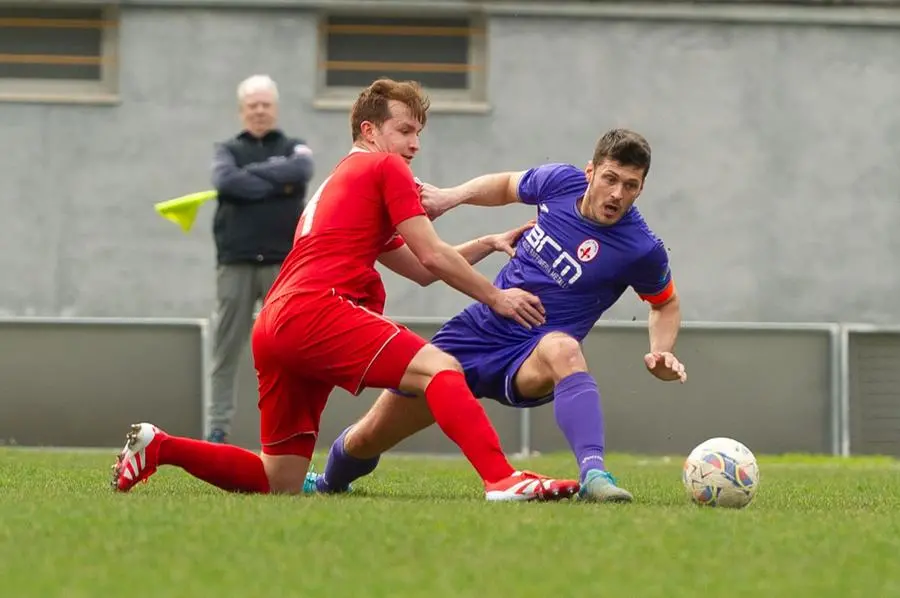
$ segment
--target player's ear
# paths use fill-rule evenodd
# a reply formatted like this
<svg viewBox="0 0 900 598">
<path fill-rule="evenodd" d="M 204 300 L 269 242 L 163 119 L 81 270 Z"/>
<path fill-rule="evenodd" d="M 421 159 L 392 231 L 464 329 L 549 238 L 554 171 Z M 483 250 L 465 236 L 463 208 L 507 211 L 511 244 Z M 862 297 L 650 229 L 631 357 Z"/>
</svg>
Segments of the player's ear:
<svg viewBox="0 0 900 598">
<path fill-rule="evenodd" d="M 372 142 L 375 129 L 375 125 L 370 121 L 365 120 L 360 123 L 360 131 L 361 135 L 366 142 Z"/>
<path fill-rule="evenodd" d="M 585 167 L 584 172 L 589 179 L 592 174 L 594 167 L 593 162 L 589 160 Z"/>
</svg>

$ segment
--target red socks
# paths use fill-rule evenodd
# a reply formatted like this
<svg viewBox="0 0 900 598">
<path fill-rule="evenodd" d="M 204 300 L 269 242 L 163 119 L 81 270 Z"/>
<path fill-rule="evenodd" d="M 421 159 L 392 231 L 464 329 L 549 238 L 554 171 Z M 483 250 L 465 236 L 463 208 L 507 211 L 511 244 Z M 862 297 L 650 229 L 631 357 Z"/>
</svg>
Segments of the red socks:
<svg viewBox="0 0 900 598">
<path fill-rule="evenodd" d="M 514 471 L 502 450 L 499 438 L 483 408 L 470 391 L 462 374 L 455 371 L 443 371 L 436 375 L 425 390 L 426 400 L 439 427 L 460 449 L 485 482 L 492 483 L 510 476 Z M 262 461 L 257 454 L 239 447 L 171 436 L 162 441 L 159 448 L 158 464 L 180 467 L 193 476 L 226 491 L 265 494 L 271 491 Z"/>
<path fill-rule="evenodd" d="M 439 373 L 434 377 L 425 390 L 426 401 L 437 423 L 446 436 L 459 446 L 463 453 L 484 481 L 493 483 L 510 476 L 514 471 L 503 452 L 498 435 L 487 416 L 485 410 L 468 388 L 463 374 L 457 371 L 447 370 Z"/>
<path fill-rule="evenodd" d="M 269 493 L 270 489 L 268 480 L 262 461 L 258 455 L 240 447 L 223 444 L 215 444 L 193 439 L 170 436 L 162 440 L 159 449 L 159 464 L 178 466 L 193 476 L 226 491 L 248 493 Z"/>
</svg>

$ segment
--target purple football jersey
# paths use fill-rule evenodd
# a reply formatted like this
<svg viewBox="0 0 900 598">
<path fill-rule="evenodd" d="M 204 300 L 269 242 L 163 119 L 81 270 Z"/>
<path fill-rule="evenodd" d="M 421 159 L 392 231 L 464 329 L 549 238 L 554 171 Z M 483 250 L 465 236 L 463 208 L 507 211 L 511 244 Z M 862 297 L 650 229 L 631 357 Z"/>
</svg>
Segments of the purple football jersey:
<svg viewBox="0 0 900 598">
<path fill-rule="evenodd" d="M 672 294 L 672 282 L 667 253 L 663 243 L 651 231 L 637 209 L 633 207 L 614 225 L 601 225 L 582 216 L 576 205 L 587 189 L 587 178 L 583 171 L 572 165 L 548 164 L 527 171 L 520 181 L 518 192 L 522 202 L 537 207 L 537 223 L 519 242 L 515 255 L 501 270 L 494 282 L 500 288 L 521 288 L 539 296 L 545 308 L 547 321 L 543 326 L 529 331 L 512 320 L 499 317 L 483 304 L 471 304 L 464 312 L 476 327 L 512 339 L 522 340 L 552 330 L 565 332 L 581 340 L 606 310 L 616 302 L 628 287 L 632 287 L 643 299 L 653 302 Z"/>
<path fill-rule="evenodd" d="M 581 341 L 605 311 L 631 286 L 646 301 L 659 302 L 672 295 L 673 285 L 665 246 L 650 230 L 636 208 L 632 207 L 616 224 L 604 226 L 582 217 L 576 204 L 588 188 L 585 172 L 571 165 L 550 164 L 528 170 L 521 180 L 518 191 L 521 202 L 537 206 L 537 223 L 519 242 L 515 256 L 502 268 L 494 283 L 500 288 L 517 287 L 531 292 L 540 298 L 546 310 L 546 324 L 530 330 L 509 319 L 499 316 L 484 304 L 474 303 L 444 325 L 431 340 L 433 344 L 456 358 L 463 367 L 469 386 L 478 397 L 488 397 L 514 407 L 535 407 L 554 399 L 552 394 L 540 400 L 522 400 L 516 396 L 513 381 L 516 373 L 543 335 L 551 331 L 565 332 Z"/>
</svg>

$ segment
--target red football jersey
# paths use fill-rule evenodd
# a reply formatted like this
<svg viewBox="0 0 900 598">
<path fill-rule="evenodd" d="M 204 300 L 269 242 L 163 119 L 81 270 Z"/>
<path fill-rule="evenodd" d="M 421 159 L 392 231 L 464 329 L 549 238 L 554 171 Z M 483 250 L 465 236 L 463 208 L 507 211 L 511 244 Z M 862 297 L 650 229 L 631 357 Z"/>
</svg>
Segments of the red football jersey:
<svg viewBox="0 0 900 598">
<path fill-rule="evenodd" d="M 380 253 L 401 247 L 404 241 L 396 234 L 396 226 L 408 218 L 425 214 L 419 195 L 418 186 L 408 165 L 399 155 L 382 152 L 370 152 L 354 148 L 335 168 L 310 199 L 298 223 L 292 250 L 287 257 L 269 294 L 267 301 L 288 294 L 334 290 L 337 294 L 350 298 L 371 310 L 382 314 L 386 297 L 382 280 L 374 265 Z"/>
</svg>

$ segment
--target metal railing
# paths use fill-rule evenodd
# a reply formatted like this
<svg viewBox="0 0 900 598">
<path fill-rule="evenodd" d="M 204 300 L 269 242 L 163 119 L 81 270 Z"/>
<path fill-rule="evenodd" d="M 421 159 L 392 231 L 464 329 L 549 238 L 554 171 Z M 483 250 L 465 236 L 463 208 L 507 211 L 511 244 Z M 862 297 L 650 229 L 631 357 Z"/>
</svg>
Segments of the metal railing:
<svg viewBox="0 0 900 598">
<path fill-rule="evenodd" d="M 847 324 L 684 323 L 677 350 L 689 371 L 688 385 L 665 384 L 644 372 L 641 358 L 646 349 L 646 325 L 638 322 L 601 322 L 582 343 L 592 373 L 598 378 L 606 413 L 609 450 L 673 455 L 712 435 L 734 435 L 761 453 L 806 452 L 848 456 L 859 453 L 900 455 L 900 327 Z M 5 381 L 0 407 L 0 442 L 39 446 L 111 446 L 119 442 L 122 428 L 135 420 L 151 420 L 177 434 L 198 437 L 204 435 L 204 414 L 210 400 L 211 340 L 206 319 L 58 318 L 9 318 L 0 320 L 0 377 Z M 528 454 L 568 449 L 556 427 L 552 406 L 512 410 L 485 399 L 484 403 L 508 451 Z M 248 347 L 240 362 L 238 377 L 238 415 L 235 421 L 234 442 L 256 449 L 257 420 L 255 379 Z M 380 391 L 371 388 L 356 398 L 336 389 L 323 416 L 320 442 L 327 443 L 364 412 Z M 434 426 L 403 443 L 397 450 L 436 453 L 456 451 Z M 418 318 L 399 320 L 428 339 L 442 323 L 440 319 Z"/>
</svg>

